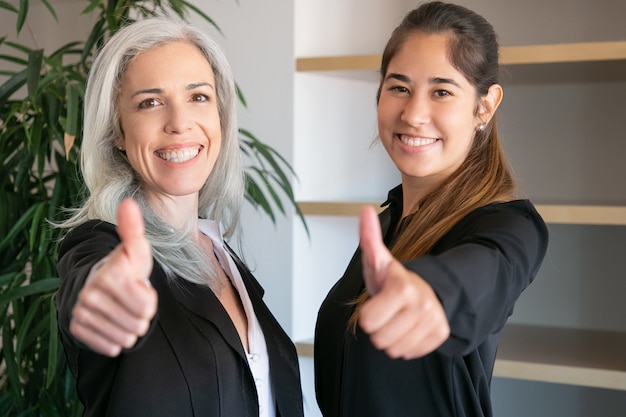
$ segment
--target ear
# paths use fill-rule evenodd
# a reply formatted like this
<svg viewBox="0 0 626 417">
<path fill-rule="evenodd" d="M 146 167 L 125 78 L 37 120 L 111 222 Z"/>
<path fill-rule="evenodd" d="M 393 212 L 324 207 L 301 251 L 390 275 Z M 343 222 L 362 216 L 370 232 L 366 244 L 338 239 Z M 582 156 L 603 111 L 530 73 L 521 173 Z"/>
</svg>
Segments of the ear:
<svg viewBox="0 0 626 417">
<path fill-rule="evenodd" d="M 478 114 L 481 123 L 488 124 L 501 102 L 503 97 L 503 91 L 502 87 L 498 84 L 494 84 L 490 86 L 486 95 L 480 98 L 480 104 Z"/>
<path fill-rule="evenodd" d="M 114 144 L 120 151 L 125 151 L 125 139 L 121 136 L 119 136 L 115 139 Z"/>
</svg>

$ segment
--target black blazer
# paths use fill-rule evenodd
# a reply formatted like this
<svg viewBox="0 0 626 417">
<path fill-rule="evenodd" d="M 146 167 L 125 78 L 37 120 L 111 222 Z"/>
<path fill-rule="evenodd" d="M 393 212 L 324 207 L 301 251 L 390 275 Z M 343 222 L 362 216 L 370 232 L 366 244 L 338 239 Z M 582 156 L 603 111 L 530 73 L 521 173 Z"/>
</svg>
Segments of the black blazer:
<svg viewBox="0 0 626 417">
<path fill-rule="evenodd" d="M 180 279 L 173 282 L 168 281 L 162 269 L 155 261 L 150 281 L 158 293 L 158 309 L 148 334 L 138 341 L 136 346 L 115 358 L 109 358 L 95 353 L 75 340 L 69 331 L 71 312 L 81 288 L 93 264 L 111 251 L 120 241 L 113 224 L 100 221 L 89 221 L 69 233 L 61 244 L 57 268 L 61 278 L 61 285 L 56 296 L 60 334 L 71 369 L 77 380 L 78 393 L 85 407 L 85 416 L 143 417 L 224 416 L 258 416 L 258 404 L 254 380 L 248 365 L 244 349 L 234 326 L 227 313 L 211 290 Z M 262 300 L 263 289 L 242 262 L 233 255 L 247 289 L 256 314 L 265 335 L 270 364 L 270 375 L 278 415 L 282 417 L 303 416 L 302 397 L 298 364 L 295 347 Z"/>
</svg>

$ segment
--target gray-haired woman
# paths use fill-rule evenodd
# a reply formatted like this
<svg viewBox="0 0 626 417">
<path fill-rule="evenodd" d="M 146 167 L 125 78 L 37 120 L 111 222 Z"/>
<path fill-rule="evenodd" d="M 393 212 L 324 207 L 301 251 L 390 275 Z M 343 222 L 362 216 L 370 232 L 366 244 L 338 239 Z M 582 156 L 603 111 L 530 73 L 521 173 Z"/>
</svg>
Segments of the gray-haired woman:
<svg viewBox="0 0 626 417">
<path fill-rule="evenodd" d="M 58 270 L 62 280 L 56 299 L 61 336 L 86 416 L 297 416 L 303 415 L 298 363 L 294 346 L 262 300 L 263 288 L 224 240 L 234 234 L 245 187 L 238 141 L 235 108 L 235 89 L 229 64 L 217 44 L 198 30 L 186 24 L 155 17 L 130 24 L 114 35 L 96 56 L 87 84 L 81 166 L 89 197 L 62 226 L 69 229 L 60 247 Z"/>
</svg>

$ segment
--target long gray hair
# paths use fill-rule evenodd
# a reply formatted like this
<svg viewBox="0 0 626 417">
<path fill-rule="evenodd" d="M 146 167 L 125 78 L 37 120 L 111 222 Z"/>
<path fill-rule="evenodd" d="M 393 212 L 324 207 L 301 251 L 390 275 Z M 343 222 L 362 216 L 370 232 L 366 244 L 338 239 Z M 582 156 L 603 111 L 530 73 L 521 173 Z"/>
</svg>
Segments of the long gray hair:
<svg viewBox="0 0 626 417">
<path fill-rule="evenodd" d="M 72 217 L 57 226 L 71 228 L 91 219 L 98 219 L 116 224 L 116 211 L 119 204 L 124 198 L 131 197 L 138 202 L 142 210 L 146 227 L 146 235 L 152 244 L 154 256 L 169 277 L 179 276 L 190 281 L 212 286 L 215 282 L 213 269 L 198 246 L 190 238 L 192 220 L 186 230 L 177 230 L 158 217 L 150 206 L 140 180 L 124 154 L 116 148 L 115 141 L 122 136 L 118 108 L 121 80 L 130 63 L 141 53 L 169 43 L 181 41 L 188 42 L 198 47 L 211 66 L 216 80 L 218 107 L 222 137 L 221 149 L 213 169 L 199 193 L 199 217 L 215 220 L 219 225 L 225 237 L 229 237 L 236 231 L 240 208 L 244 194 L 244 174 L 240 151 L 236 118 L 236 95 L 234 82 L 229 63 L 218 44 L 197 29 L 185 23 L 163 18 L 149 18 L 127 25 L 110 38 L 98 53 L 89 74 L 85 97 L 83 138 L 81 152 L 81 169 L 89 195 L 81 207 L 72 211 Z"/>
</svg>

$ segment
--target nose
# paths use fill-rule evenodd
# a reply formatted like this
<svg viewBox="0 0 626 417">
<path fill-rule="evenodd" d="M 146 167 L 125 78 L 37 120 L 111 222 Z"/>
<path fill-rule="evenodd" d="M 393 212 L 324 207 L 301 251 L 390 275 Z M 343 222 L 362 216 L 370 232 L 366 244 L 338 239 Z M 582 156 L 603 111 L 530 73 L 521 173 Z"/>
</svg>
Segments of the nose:
<svg viewBox="0 0 626 417">
<path fill-rule="evenodd" d="M 184 105 L 174 104 L 176 103 L 170 103 L 167 108 L 167 119 L 164 127 L 166 132 L 172 134 L 181 134 L 191 130 L 193 124 L 189 112 L 185 109 Z"/>
<path fill-rule="evenodd" d="M 430 121 L 431 108 L 428 99 L 416 94 L 411 96 L 406 100 L 404 108 L 401 114 L 401 120 L 410 125 L 415 126 L 426 124 Z"/>
</svg>

